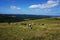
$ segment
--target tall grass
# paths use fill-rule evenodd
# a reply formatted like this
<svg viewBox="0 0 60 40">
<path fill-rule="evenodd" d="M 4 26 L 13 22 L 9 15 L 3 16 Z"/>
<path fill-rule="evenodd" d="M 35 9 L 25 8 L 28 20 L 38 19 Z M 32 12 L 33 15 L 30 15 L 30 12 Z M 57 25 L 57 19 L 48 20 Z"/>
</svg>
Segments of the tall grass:
<svg viewBox="0 0 60 40">
<path fill-rule="evenodd" d="M 45 19 L 40 19 L 36 20 L 33 20 L 29 21 L 31 20 L 22 22 L 17 22 L 16 24 L 14 23 L 9 24 L 7 23 L 0 23 L 0 40 L 60 40 L 60 20 L 55 20 L 49 19 L 51 20 Z M 32 29 L 29 28 L 28 25 L 30 22 L 32 25 Z M 25 26 L 25 24 L 26 24 L 26 25 Z M 43 24 L 45 25 L 42 25 Z"/>
</svg>

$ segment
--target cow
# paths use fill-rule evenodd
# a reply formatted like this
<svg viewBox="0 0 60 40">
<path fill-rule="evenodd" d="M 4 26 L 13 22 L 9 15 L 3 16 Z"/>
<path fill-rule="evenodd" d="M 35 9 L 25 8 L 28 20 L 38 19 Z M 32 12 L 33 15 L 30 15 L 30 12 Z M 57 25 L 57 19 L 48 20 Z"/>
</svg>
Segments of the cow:
<svg viewBox="0 0 60 40">
<path fill-rule="evenodd" d="M 32 24 L 28 24 L 28 28 L 29 26 L 32 30 Z"/>
</svg>

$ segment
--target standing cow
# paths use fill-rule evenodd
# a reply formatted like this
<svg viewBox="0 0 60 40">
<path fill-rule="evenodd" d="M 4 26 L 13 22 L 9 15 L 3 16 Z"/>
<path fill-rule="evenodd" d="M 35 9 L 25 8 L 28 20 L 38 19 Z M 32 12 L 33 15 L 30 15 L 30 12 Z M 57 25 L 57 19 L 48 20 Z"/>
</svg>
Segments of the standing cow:
<svg viewBox="0 0 60 40">
<path fill-rule="evenodd" d="M 29 26 L 32 30 L 32 24 L 28 24 L 28 28 Z"/>
</svg>

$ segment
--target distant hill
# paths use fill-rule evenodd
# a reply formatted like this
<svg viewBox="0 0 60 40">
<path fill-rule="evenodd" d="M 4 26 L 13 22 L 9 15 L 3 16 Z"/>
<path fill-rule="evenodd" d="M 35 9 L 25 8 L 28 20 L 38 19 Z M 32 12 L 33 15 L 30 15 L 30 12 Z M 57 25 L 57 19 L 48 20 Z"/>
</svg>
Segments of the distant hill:
<svg viewBox="0 0 60 40">
<path fill-rule="evenodd" d="M 18 21 L 16 22 L 20 21 L 24 21 L 24 19 L 34 20 L 37 19 L 45 18 L 49 18 L 53 17 L 51 18 L 56 17 L 58 16 L 53 16 L 41 15 L 33 15 L 21 14 L 0 14 L 0 22 L 10 22 L 8 21 L 13 22 L 14 22 Z"/>
</svg>

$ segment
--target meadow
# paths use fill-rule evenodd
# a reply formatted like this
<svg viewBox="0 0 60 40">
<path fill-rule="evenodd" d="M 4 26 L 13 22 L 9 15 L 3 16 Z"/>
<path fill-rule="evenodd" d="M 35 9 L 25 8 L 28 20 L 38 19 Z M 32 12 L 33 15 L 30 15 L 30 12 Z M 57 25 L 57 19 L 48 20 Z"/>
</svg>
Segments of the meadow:
<svg viewBox="0 0 60 40">
<path fill-rule="evenodd" d="M 0 40 L 60 40 L 60 18 L 56 19 L 52 18 L 44 18 L 42 19 L 30 20 L 19 22 L 9 23 L 11 24 L 5 23 L 0 23 Z M 32 23 L 32 29 L 28 27 L 29 22 L 31 25 Z"/>
</svg>

